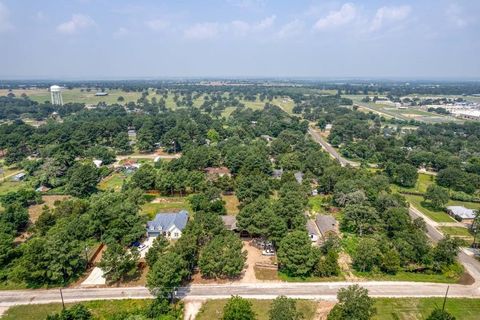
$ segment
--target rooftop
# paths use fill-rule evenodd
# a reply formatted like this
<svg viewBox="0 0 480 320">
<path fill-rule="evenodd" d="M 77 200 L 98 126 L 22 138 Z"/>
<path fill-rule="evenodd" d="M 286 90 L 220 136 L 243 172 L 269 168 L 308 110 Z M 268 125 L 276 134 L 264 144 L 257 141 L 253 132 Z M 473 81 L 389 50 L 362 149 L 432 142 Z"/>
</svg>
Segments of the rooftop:
<svg viewBox="0 0 480 320">
<path fill-rule="evenodd" d="M 237 227 L 236 226 L 237 220 L 235 216 L 223 215 L 225 216 L 221 216 L 223 222 L 226 228 L 226 229 L 231 230 L 236 230 Z"/>
<path fill-rule="evenodd" d="M 447 209 L 449 211 L 454 215 L 459 217 L 463 219 L 474 219 L 476 215 L 474 210 L 466 208 L 462 206 L 448 206 Z"/>
<path fill-rule="evenodd" d="M 337 228 L 338 224 L 337 220 L 332 216 L 328 215 L 317 215 L 316 219 L 316 223 L 318 228 L 323 236 L 324 236 L 329 232 L 337 232 Z"/>
<path fill-rule="evenodd" d="M 155 216 L 154 220 L 147 222 L 147 227 L 149 231 L 167 231 L 174 227 L 178 228 L 179 230 L 183 230 L 187 224 L 188 218 L 188 212 L 184 210 L 177 213 L 159 213 Z"/>
</svg>

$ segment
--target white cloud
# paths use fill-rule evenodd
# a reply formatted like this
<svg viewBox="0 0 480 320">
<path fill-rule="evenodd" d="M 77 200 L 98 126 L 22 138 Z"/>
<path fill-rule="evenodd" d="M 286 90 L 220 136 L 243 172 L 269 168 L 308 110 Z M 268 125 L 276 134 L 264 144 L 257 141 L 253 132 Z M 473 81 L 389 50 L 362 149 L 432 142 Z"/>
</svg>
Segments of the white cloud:
<svg viewBox="0 0 480 320">
<path fill-rule="evenodd" d="M 218 23 L 198 23 L 184 30 L 184 35 L 186 39 L 201 40 L 210 39 L 215 37 L 219 34 L 220 30 L 220 27 Z"/>
<path fill-rule="evenodd" d="M 273 26 L 273 25 L 275 21 L 276 17 L 277 16 L 273 15 L 269 17 L 267 17 L 259 22 L 256 27 L 261 30 L 267 29 Z"/>
<path fill-rule="evenodd" d="M 336 11 L 332 11 L 325 17 L 318 20 L 317 21 L 314 26 L 314 29 L 320 31 L 330 28 L 333 28 L 345 25 L 349 23 L 355 19 L 357 12 L 355 5 L 351 3 L 344 3 L 340 9 Z"/>
<path fill-rule="evenodd" d="M 151 20 L 146 22 L 146 24 L 151 30 L 156 31 L 163 31 L 167 29 L 170 25 L 171 24 L 167 21 L 160 19 L 154 19 L 156 20 Z"/>
<path fill-rule="evenodd" d="M 234 32 L 239 35 L 245 35 L 251 32 L 263 31 L 272 27 L 277 16 L 273 15 L 265 18 L 257 23 L 252 24 L 244 21 L 238 20 L 232 21 L 230 25 Z"/>
<path fill-rule="evenodd" d="M 296 19 L 281 27 L 279 31 L 277 32 L 276 36 L 281 39 L 294 36 L 299 34 L 303 32 L 304 27 L 304 23 L 300 20 Z"/>
<path fill-rule="evenodd" d="M 10 23 L 9 16 L 9 11 L 7 7 L 0 2 L 0 32 L 4 32 L 13 29 L 13 25 Z"/>
<path fill-rule="evenodd" d="M 113 33 L 113 37 L 116 38 L 121 38 L 126 36 L 130 34 L 131 33 L 128 29 L 124 27 L 120 27 Z"/>
<path fill-rule="evenodd" d="M 39 11 L 35 14 L 35 18 L 39 21 L 44 21 L 48 18 L 47 17 L 43 11 Z"/>
<path fill-rule="evenodd" d="M 445 12 L 446 15 L 449 22 L 455 26 L 455 27 L 462 28 L 466 27 L 469 23 L 469 19 L 466 16 L 462 8 L 457 4 L 451 3 L 447 8 Z"/>
<path fill-rule="evenodd" d="M 61 33 L 68 34 L 73 34 L 81 31 L 90 27 L 95 26 L 95 21 L 90 17 L 86 15 L 80 14 L 74 14 L 70 20 L 61 24 L 57 26 L 57 31 Z"/>
<path fill-rule="evenodd" d="M 411 6 L 403 5 L 405 6 L 389 7 L 385 6 L 378 9 L 370 27 L 370 31 L 376 31 L 386 24 L 401 21 L 407 18 L 410 14 L 411 10 Z"/>
</svg>

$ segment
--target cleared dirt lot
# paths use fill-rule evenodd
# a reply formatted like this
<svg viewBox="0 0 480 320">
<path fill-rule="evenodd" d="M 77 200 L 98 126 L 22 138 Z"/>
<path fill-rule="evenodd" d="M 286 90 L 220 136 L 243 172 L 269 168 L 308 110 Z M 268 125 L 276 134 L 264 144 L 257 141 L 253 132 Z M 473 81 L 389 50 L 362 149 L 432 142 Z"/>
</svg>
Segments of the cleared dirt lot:
<svg viewBox="0 0 480 320">
<path fill-rule="evenodd" d="M 43 207 L 46 206 L 53 209 L 55 201 L 61 201 L 66 199 L 70 197 L 69 196 L 63 195 L 44 195 L 43 197 L 42 195 L 42 199 L 45 203 L 29 206 L 28 211 L 30 218 L 31 223 L 35 223 L 42 212 Z"/>
</svg>

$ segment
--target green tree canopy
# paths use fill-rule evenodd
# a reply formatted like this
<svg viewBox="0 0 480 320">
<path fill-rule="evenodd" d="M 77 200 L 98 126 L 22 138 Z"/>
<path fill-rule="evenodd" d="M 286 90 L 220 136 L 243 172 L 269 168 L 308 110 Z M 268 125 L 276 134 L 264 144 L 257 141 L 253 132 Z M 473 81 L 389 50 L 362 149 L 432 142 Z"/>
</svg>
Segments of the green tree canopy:
<svg viewBox="0 0 480 320">
<path fill-rule="evenodd" d="M 338 302 L 331 311 L 328 316 L 327 320 L 369 320 L 376 314 L 376 310 L 374 307 L 374 300 L 368 296 L 368 290 L 360 287 L 359 285 L 352 285 L 348 287 L 340 289 L 337 295 Z"/>
<path fill-rule="evenodd" d="M 222 320 L 255 320 L 256 316 L 252 308 L 252 304 L 247 300 L 238 296 L 232 296 L 224 307 Z"/>
</svg>

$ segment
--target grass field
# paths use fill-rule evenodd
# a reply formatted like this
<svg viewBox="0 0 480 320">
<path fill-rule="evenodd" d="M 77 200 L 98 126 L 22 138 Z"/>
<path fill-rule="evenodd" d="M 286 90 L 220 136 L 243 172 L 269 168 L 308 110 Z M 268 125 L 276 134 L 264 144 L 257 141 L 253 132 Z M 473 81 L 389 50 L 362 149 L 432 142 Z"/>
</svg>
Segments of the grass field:
<svg viewBox="0 0 480 320">
<path fill-rule="evenodd" d="M 108 90 L 109 95 L 100 97 L 95 96 L 96 90 L 94 89 L 87 93 L 86 88 L 83 92 L 80 88 L 73 88 L 72 90 L 64 89 L 62 92 L 62 96 L 64 103 L 76 102 L 90 104 L 97 104 L 100 102 L 104 102 L 108 104 L 118 103 L 117 99 L 121 96 L 126 100 L 122 103 L 135 102 L 141 97 L 141 93 L 137 92 L 124 92 L 120 90 Z M 32 100 L 41 103 L 46 101 L 50 101 L 50 92 L 46 89 L 15 89 L 12 91 L 18 98 L 24 93 Z M 8 90 L 0 90 L 0 96 L 8 94 Z"/>
<path fill-rule="evenodd" d="M 132 312 L 146 308 L 151 300 L 132 300 L 106 300 L 82 302 L 92 313 L 95 319 L 102 320 L 109 319 L 112 315 L 124 312 Z M 62 305 L 59 302 L 54 304 L 32 305 L 14 306 L 7 310 L 1 319 L 4 320 L 16 320 L 20 319 L 25 320 L 34 320 L 45 319 L 50 314 L 58 312 L 62 309 Z M 69 303 L 67 307 L 71 306 Z"/>
<path fill-rule="evenodd" d="M 454 237 L 459 237 L 465 240 L 469 241 L 473 241 L 473 236 L 467 228 L 459 227 L 452 227 L 442 226 L 441 225 L 440 230 L 442 233 L 450 235 Z"/>
<path fill-rule="evenodd" d="M 206 320 L 221 319 L 223 314 L 223 309 L 227 301 L 228 300 L 223 299 L 221 300 L 208 300 L 202 307 L 196 319 L 197 320 Z M 269 318 L 268 312 L 271 306 L 272 300 L 249 300 L 252 304 L 253 311 L 255 312 L 257 320 L 268 320 Z M 305 320 L 312 320 L 314 317 L 317 303 L 315 301 L 303 300 L 297 300 L 297 310 L 303 313 Z"/>
<path fill-rule="evenodd" d="M 27 183 L 23 181 L 17 182 L 12 181 L 9 179 L 5 180 L 7 181 L 1 182 L 0 183 L 0 195 L 13 191 L 16 191 L 22 188 L 23 187 L 27 187 L 28 185 Z"/>
<path fill-rule="evenodd" d="M 423 298 L 419 299 L 409 298 L 396 299 L 390 298 L 375 298 L 375 306 L 377 309 L 377 315 L 372 319 L 379 320 L 415 320 L 426 319 L 435 307 L 442 307 L 443 302 L 443 298 Z M 448 298 L 445 309 L 459 320 L 475 320 L 479 319 L 480 311 L 480 299 L 470 299 Z"/>
<path fill-rule="evenodd" d="M 409 188 L 401 187 L 400 187 L 396 185 L 391 185 L 394 190 L 410 192 L 416 192 L 425 193 L 427 190 L 428 186 L 435 183 L 435 178 L 434 176 L 423 173 L 419 173 L 417 181 L 414 187 Z"/>
<path fill-rule="evenodd" d="M 105 191 L 108 190 L 113 190 L 117 192 L 121 190 L 123 183 L 127 178 L 126 174 L 120 173 L 113 173 L 105 178 L 99 183 L 98 188 Z"/>
<path fill-rule="evenodd" d="M 233 194 L 234 195 L 223 195 L 221 196 L 223 200 L 224 200 L 226 204 L 225 205 L 227 212 L 228 215 L 237 215 L 239 211 L 238 205 L 239 207 L 239 201 L 237 197 Z"/>
<path fill-rule="evenodd" d="M 145 214 L 152 218 L 159 212 L 179 211 L 183 209 L 190 210 L 190 206 L 186 197 L 158 197 L 151 202 L 144 204 L 141 209 L 141 213 Z"/>
<path fill-rule="evenodd" d="M 308 198 L 308 204 L 311 213 L 318 213 L 325 212 L 324 206 L 323 208 L 322 205 L 326 200 L 325 201 L 325 196 L 321 195 L 316 195 L 318 196 L 313 196 Z"/>
<path fill-rule="evenodd" d="M 444 283 L 458 283 L 462 275 L 456 274 L 428 274 L 424 273 L 402 272 L 398 272 L 394 275 L 386 274 L 377 274 L 371 273 L 359 272 L 353 271 L 354 275 L 360 278 L 368 280 L 383 281 L 402 281 L 421 282 Z"/>
<path fill-rule="evenodd" d="M 410 195 L 404 195 L 408 202 L 419 210 L 424 214 L 433 220 L 437 222 L 452 222 L 456 221 L 452 218 L 445 212 L 441 210 L 438 210 L 428 207 L 423 206 L 425 205 L 424 200 L 422 196 Z"/>
<path fill-rule="evenodd" d="M 62 94 L 64 103 L 75 102 L 89 104 L 96 104 L 103 102 L 110 104 L 118 103 L 125 104 L 129 102 L 136 102 L 141 96 L 141 92 L 126 92 L 115 89 L 106 91 L 110 94 L 106 96 L 95 96 L 96 90 L 92 88 L 89 93 L 86 89 L 76 88 L 71 89 L 63 89 Z M 41 103 L 46 101 L 50 101 L 50 92 L 46 89 L 15 89 L 11 91 L 19 98 L 24 93 L 32 100 Z M 294 104 L 293 100 L 289 99 L 285 99 L 278 97 L 269 102 L 280 107 L 291 115 Z M 256 101 L 240 100 L 245 106 L 254 110 L 262 109 L 268 100 L 260 101 L 259 96 Z M 166 107 L 174 110 L 178 108 L 174 98 L 174 93 L 169 92 L 165 100 Z M 193 100 L 193 107 L 199 107 L 205 102 L 205 95 L 202 95 Z M 149 94 L 146 98 L 150 100 L 154 98 L 158 100 L 164 98 L 163 95 L 157 95 L 153 89 L 149 89 Z M 235 107 L 229 107 L 221 114 L 227 117 L 235 110 Z M 9 91 L 5 89 L 0 89 L 0 96 L 8 95 Z M 124 98 L 124 102 L 119 102 L 118 99 L 120 96 Z M 184 98 L 179 94 L 180 101 Z"/>
<path fill-rule="evenodd" d="M 340 274 L 339 276 L 335 277 L 314 277 L 314 276 L 302 278 L 303 277 L 292 277 L 285 274 L 279 271 L 278 274 L 278 278 L 283 281 L 290 282 L 329 282 L 340 281 L 344 281 L 345 279 L 344 275 Z"/>
</svg>

